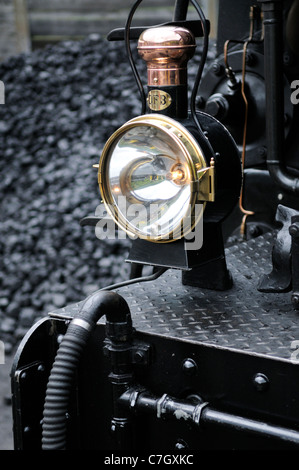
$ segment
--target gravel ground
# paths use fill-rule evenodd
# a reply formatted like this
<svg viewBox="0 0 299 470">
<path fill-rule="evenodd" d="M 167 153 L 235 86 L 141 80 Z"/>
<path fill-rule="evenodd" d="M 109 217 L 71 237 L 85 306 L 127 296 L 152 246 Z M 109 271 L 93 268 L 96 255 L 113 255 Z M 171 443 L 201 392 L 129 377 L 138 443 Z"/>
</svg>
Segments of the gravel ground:
<svg viewBox="0 0 299 470">
<path fill-rule="evenodd" d="M 0 65 L 0 77 L 5 85 L 5 105 L 0 106 L 0 195 L 1 207 L 0 218 L 0 338 L 5 344 L 6 364 L 0 364 L 0 449 L 12 449 L 12 430 L 11 407 L 9 402 L 10 388 L 10 371 L 15 349 L 31 325 L 50 310 L 84 298 L 93 290 L 128 277 L 129 266 L 123 263 L 130 241 L 97 240 L 93 227 L 80 227 L 80 221 L 83 217 L 95 214 L 96 207 L 100 202 L 96 170 L 91 166 L 98 162 L 102 147 L 112 132 L 124 122 L 140 112 L 140 104 L 133 85 L 123 46 L 118 43 L 108 43 L 99 36 L 94 35 L 81 42 L 66 42 L 27 54 L 11 57 Z M 115 62 L 124 72 L 115 74 Z"/>
<path fill-rule="evenodd" d="M 11 354 L 10 356 L 6 357 L 6 361 L 5 364 L 0 364 L 0 450 L 13 450 L 14 446 L 13 445 L 12 417 L 12 413 L 10 395 L 10 374 L 13 357 Z"/>
<path fill-rule="evenodd" d="M 7 353 L 37 318 L 52 309 L 83 298 L 91 291 L 108 283 L 121 280 L 128 275 L 122 261 L 129 243 L 97 239 L 93 228 L 80 226 L 81 218 L 94 214 L 97 206 L 100 202 L 96 170 L 91 166 L 98 162 L 101 150 L 109 135 L 126 120 L 140 112 L 139 98 L 132 93 L 132 82 L 124 53 L 118 44 L 104 42 L 99 36 L 92 36 L 80 43 L 67 42 L 25 55 L 15 56 L 0 66 L 0 75 L 5 85 L 5 105 L 0 108 L 0 171 L 2 175 L 0 190 L 1 209 L 0 248 L 2 254 L 0 264 L 0 331 Z M 127 72 L 115 78 L 114 62 Z M 105 63 L 104 57 L 110 58 Z"/>
</svg>

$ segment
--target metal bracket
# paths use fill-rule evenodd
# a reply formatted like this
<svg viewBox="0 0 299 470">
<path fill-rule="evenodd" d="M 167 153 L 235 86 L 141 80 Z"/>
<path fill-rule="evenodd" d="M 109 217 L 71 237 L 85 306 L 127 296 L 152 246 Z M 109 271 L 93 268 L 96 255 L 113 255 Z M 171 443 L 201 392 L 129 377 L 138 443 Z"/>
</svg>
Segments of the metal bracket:
<svg viewBox="0 0 299 470">
<path fill-rule="evenodd" d="M 132 364 L 147 366 L 151 363 L 151 346 L 152 345 L 137 341 L 134 341 L 133 345 L 131 350 Z"/>
<path fill-rule="evenodd" d="M 39 361 L 35 361 L 16 370 L 12 378 L 14 393 L 15 406 L 16 410 L 14 418 L 17 425 L 17 432 L 15 439 L 19 446 L 25 448 L 31 444 L 39 446 L 41 427 L 41 423 L 43 407 L 43 399 L 48 377 L 48 372 L 43 362 Z"/>
<path fill-rule="evenodd" d="M 291 248 L 292 242 L 289 230 L 291 222 L 291 218 L 296 215 L 299 211 L 280 205 L 278 205 L 276 216 L 276 220 L 282 224 L 282 227 L 278 233 L 272 252 L 272 266 L 273 264 L 272 272 L 263 276 L 260 281 L 258 288 L 259 292 L 287 292 L 291 290 L 292 283 L 291 260 Z"/>
<path fill-rule="evenodd" d="M 187 21 L 179 21 L 167 22 L 159 25 L 151 26 L 151 28 L 166 26 L 181 26 L 188 29 L 193 33 L 195 37 L 203 37 L 203 31 L 201 22 L 197 20 L 193 20 Z M 116 28 L 107 35 L 107 39 L 110 41 L 115 41 L 124 40 L 125 36 L 125 28 Z M 130 40 L 134 40 L 138 39 L 141 34 L 144 30 L 149 28 L 149 26 L 141 26 L 135 27 L 130 28 Z M 207 20 L 207 25 L 210 30 L 210 24 Z"/>
<path fill-rule="evenodd" d="M 126 350 L 130 349 L 130 356 L 131 364 L 134 364 L 144 366 L 148 366 L 151 361 L 151 345 L 138 341 L 134 340 L 132 345 L 128 348 L 126 346 Z M 115 352 L 113 346 L 110 342 L 106 340 L 104 347 L 104 354 L 109 357 Z"/>
<path fill-rule="evenodd" d="M 203 168 L 197 171 L 198 180 L 191 183 L 192 187 L 192 190 L 198 192 L 198 198 L 202 201 L 206 201 L 211 202 L 215 201 L 215 173 L 214 160 L 212 159 L 210 163 L 210 167 Z"/>
</svg>

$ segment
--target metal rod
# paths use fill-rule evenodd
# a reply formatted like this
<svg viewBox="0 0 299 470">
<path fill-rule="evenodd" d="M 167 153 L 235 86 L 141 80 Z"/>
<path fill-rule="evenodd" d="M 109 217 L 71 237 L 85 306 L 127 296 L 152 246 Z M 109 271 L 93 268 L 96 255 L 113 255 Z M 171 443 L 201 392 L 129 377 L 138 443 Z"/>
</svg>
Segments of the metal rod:
<svg viewBox="0 0 299 470">
<path fill-rule="evenodd" d="M 269 424 L 261 421 L 252 420 L 247 418 L 226 413 L 209 408 L 205 408 L 202 412 L 202 423 L 209 425 L 215 425 L 222 427 L 233 429 L 233 430 L 268 438 L 272 438 L 295 444 L 299 444 L 299 432 L 286 428 Z"/>
<path fill-rule="evenodd" d="M 168 419 L 181 420 L 185 422 L 189 422 L 197 426 L 205 428 L 212 427 L 221 427 L 236 431 L 240 431 L 246 434 L 252 434 L 260 437 L 276 439 L 285 442 L 299 445 L 299 432 L 291 429 L 259 421 L 217 410 L 210 407 L 208 403 L 201 402 L 195 403 L 190 400 L 181 400 L 171 397 L 166 394 L 161 397 L 156 397 L 147 391 L 135 389 L 129 389 L 119 399 L 120 407 L 124 407 L 136 414 L 140 413 L 155 415 L 157 419 Z"/>
<path fill-rule="evenodd" d="M 173 21 L 182 21 L 186 20 L 187 16 L 188 8 L 189 4 L 189 0 L 176 0 L 175 6 L 174 9 Z"/>
</svg>

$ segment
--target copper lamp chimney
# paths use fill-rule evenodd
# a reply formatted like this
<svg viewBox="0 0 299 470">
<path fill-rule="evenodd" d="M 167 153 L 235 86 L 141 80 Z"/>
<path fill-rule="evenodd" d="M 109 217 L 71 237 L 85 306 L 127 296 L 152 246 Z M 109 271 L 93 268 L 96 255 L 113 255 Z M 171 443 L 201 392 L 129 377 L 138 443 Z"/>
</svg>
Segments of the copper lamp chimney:
<svg viewBox="0 0 299 470">
<path fill-rule="evenodd" d="M 151 28 L 144 31 L 141 35 L 138 42 L 138 52 L 147 64 L 148 84 L 148 93 L 147 104 L 150 111 L 158 112 L 162 112 L 174 118 L 185 118 L 188 112 L 187 97 L 187 63 L 193 57 L 196 46 L 195 38 L 192 32 L 185 28 L 177 26 L 162 26 L 164 27 Z"/>
</svg>

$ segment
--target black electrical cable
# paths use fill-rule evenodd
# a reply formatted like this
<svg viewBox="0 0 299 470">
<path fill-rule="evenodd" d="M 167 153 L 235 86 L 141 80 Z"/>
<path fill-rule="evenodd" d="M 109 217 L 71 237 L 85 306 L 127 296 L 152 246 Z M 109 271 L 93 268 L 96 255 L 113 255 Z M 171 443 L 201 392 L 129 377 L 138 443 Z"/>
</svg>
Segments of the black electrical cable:
<svg viewBox="0 0 299 470">
<path fill-rule="evenodd" d="M 201 134 L 203 134 L 203 131 L 197 117 L 196 112 L 196 98 L 203 71 L 206 61 L 208 52 L 209 44 L 209 30 L 207 21 L 203 12 L 201 8 L 195 0 L 191 0 L 192 4 L 196 10 L 200 18 L 202 26 L 203 34 L 203 49 L 201 59 L 195 80 L 191 96 L 190 105 L 190 109 L 192 117 Z"/>
<path fill-rule="evenodd" d="M 136 10 L 142 1 L 143 0 L 137 0 L 131 9 L 126 23 L 125 30 L 125 42 L 128 59 L 136 81 L 140 93 L 142 105 L 142 114 L 145 114 L 146 108 L 146 98 L 144 88 L 133 59 L 132 52 L 130 46 L 130 30 L 133 17 Z"/>
<path fill-rule="evenodd" d="M 122 282 L 110 285 L 106 287 L 100 289 L 100 291 L 106 291 L 115 289 L 127 286 L 135 283 L 142 282 L 151 281 L 156 279 L 160 277 L 163 273 L 169 269 L 170 268 L 161 268 L 161 269 L 150 275 L 127 280 Z"/>
<path fill-rule="evenodd" d="M 189 4 L 189 0 L 176 0 L 175 4 L 173 17 L 173 21 L 182 21 L 186 20 L 188 9 Z"/>
</svg>

